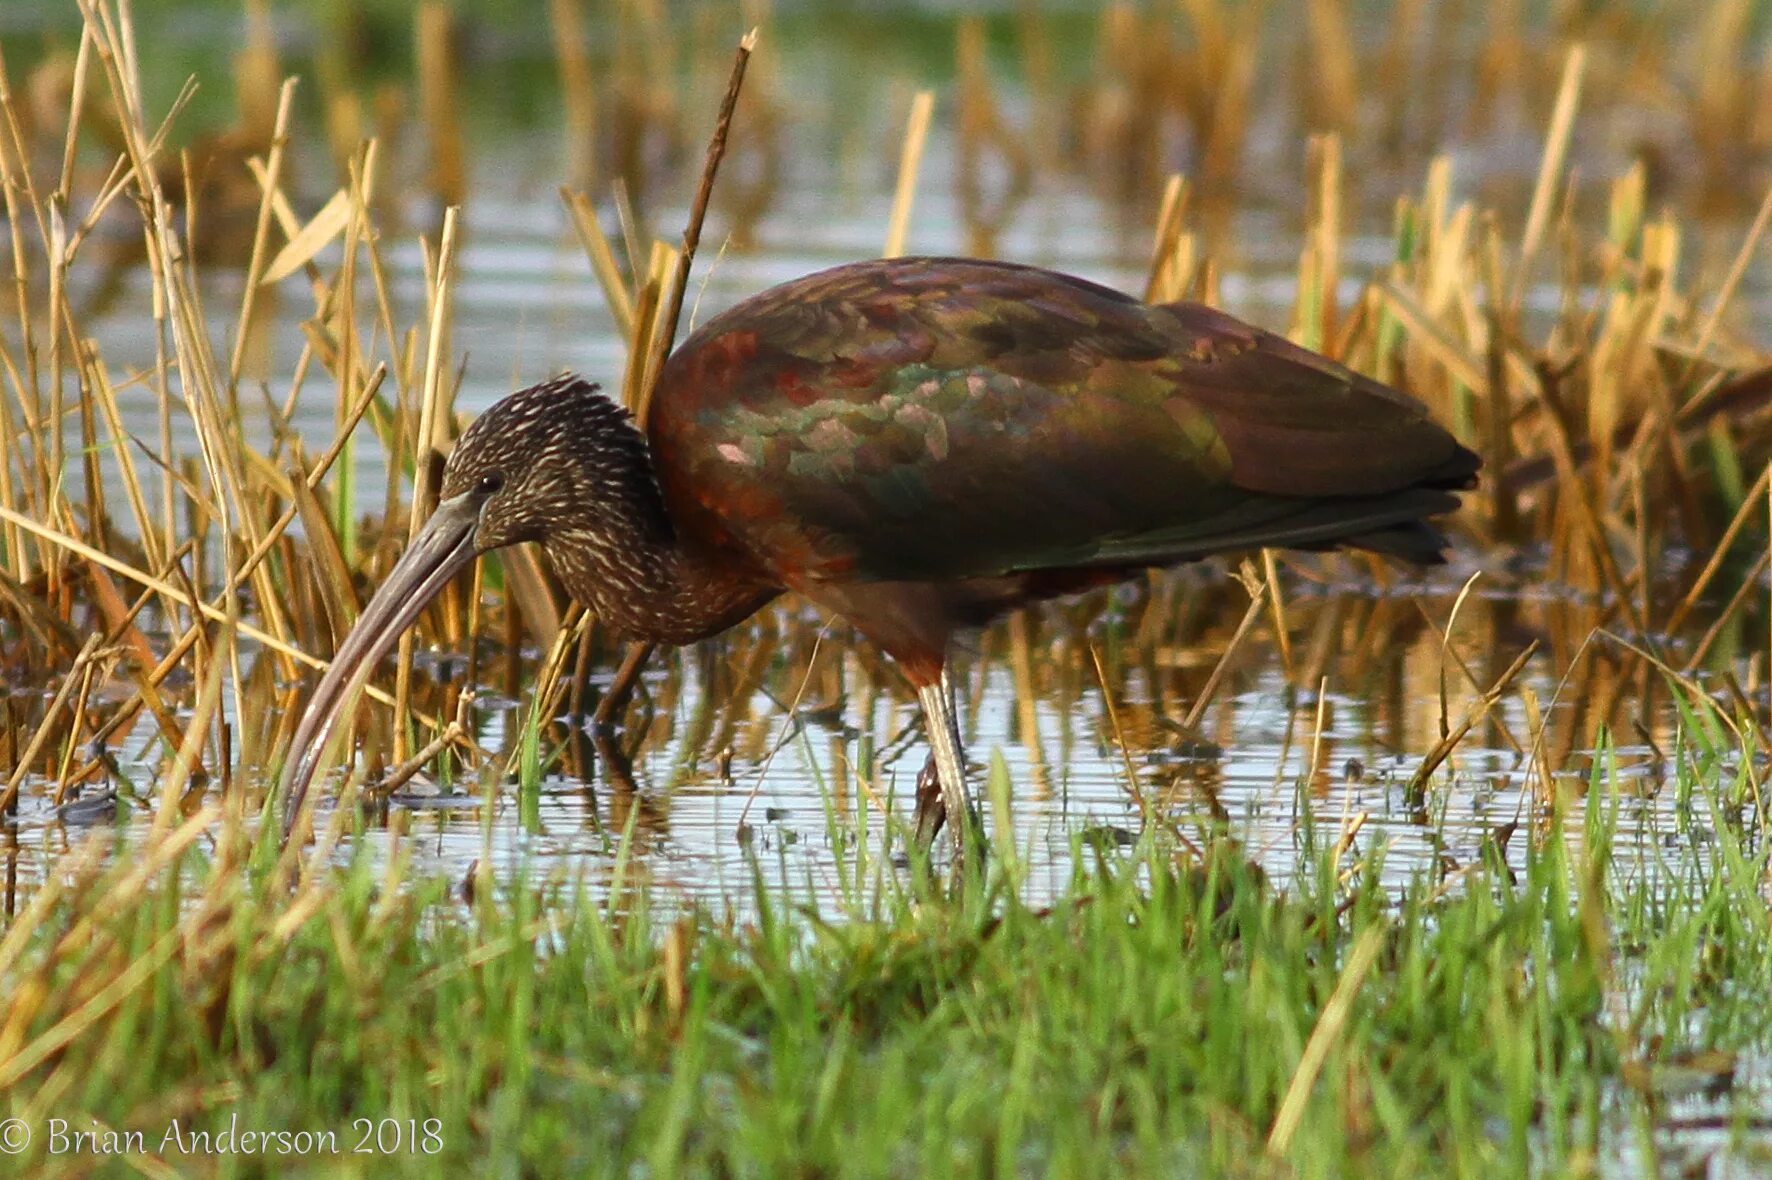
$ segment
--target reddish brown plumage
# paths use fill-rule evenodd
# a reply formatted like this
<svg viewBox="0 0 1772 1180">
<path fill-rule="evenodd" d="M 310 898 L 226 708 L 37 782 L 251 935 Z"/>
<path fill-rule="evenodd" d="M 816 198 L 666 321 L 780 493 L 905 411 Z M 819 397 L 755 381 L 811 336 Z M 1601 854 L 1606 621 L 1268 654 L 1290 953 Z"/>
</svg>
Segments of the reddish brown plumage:
<svg viewBox="0 0 1772 1180">
<path fill-rule="evenodd" d="M 1199 305 L 1148 306 L 1091 283 L 1031 268 L 975 260 L 914 258 L 843 266 L 765 292 L 702 326 L 668 362 L 654 391 L 647 434 L 659 483 L 682 546 L 749 578 L 793 589 L 850 618 L 922 682 L 941 666 L 949 633 L 1022 601 L 1100 584 L 1139 570 L 1240 547 L 1358 545 L 1432 561 L 1441 542 L 1422 519 L 1456 506 L 1448 490 L 1469 485 L 1478 462 L 1409 399 L 1271 334 Z"/>
</svg>

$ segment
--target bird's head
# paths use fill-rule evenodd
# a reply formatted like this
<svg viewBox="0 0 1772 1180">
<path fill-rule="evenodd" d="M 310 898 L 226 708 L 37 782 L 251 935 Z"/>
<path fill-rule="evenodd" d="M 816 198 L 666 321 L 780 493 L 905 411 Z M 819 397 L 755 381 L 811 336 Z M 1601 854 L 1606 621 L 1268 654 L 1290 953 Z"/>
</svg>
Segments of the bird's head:
<svg viewBox="0 0 1772 1180">
<path fill-rule="evenodd" d="M 510 395 L 483 413 L 464 433 L 445 464 L 437 514 L 456 513 L 456 527 L 471 521 L 473 552 L 480 553 L 524 541 L 546 541 L 564 531 L 593 528 L 637 485 L 652 486 L 650 462 L 644 443 L 625 410 L 580 377 L 566 375 Z"/>
<path fill-rule="evenodd" d="M 293 823 L 340 715 L 375 665 L 451 579 L 483 552 L 526 541 L 546 542 L 570 530 L 593 529 L 636 484 L 653 488 L 645 444 L 624 410 L 582 379 L 567 375 L 510 395 L 477 418 L 462 436 L 445 465 L 438 505 L 362 612 L 315 691 L 294 738 L 282 788 L 285 833 Z"/>
</svg>

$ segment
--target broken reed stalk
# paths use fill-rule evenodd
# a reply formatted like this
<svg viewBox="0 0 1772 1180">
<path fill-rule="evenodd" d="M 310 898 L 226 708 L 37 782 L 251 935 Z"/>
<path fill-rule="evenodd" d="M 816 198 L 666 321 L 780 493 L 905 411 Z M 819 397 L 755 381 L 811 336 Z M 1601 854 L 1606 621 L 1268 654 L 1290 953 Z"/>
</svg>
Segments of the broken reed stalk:
<svg viewBox="0 0 1772 1180">
<path fill-rule="evenodd" d="M 159 792 L 159 802 L 153 822 L 152 835 L 162 836 L 171 830 L 180 816 L 184 787 L 201 765 L 203 749 L 212 721 L 217 720 L 225 674 L 229 672 L 229 658 L 211 658 L 208 664 L 194 708 L 169 770 L 162 775 Z M 237 650 L 231 636 L 224 632 L 225 654 L 230 656 Z"/>
<path fill-rule="evenodd" d="M 1761 578 L 1772 565 L 1772 550 L 1762 549 L 1729 601 L 1720 611 L 1689 654 L 1684 667 L 1686 673 L 1691 674 L 1701 667 L 1715 644 L 1755 591 Z M 1749 503 L 1757 510 L 1759 506 L 1757 498 Z"/>
<path fill-rule="evenodd" d="M 4 813 L 12 806 L 25 776 L 53 735 L 53 721 L 66 705 L 80 677 L 79 673 L 93 657 L 99 645 L 101 636 L 95 634 L 89 636 L 63 681 L 32 738 L 21 755 L 0 796 L 0 813 Z"/>
<path fill-rule="evenodd" d="M 934 91 L 922 90 L 914 96 L 901 151 L 893 204 L 882 254 L 886 259 L 903 255 L 911 210 L 914 203 L 917 180 L 933 109 Z"/>
<path fill-rule="evenodd" d="M 995 256 L 998 236 L 1032 189 L 1034 160 L 1023 136 L 1012 128 L 993 95 L 991 77 L 986 60 L 985 27 L 981 17 L 970 15 L 961 17 L 957 27 L 955 118 L 957 127 L 955 191 L 966 234 L 966 254 L 984 257 Z M 993 200 L 988 197 L 984 180 L 990 158 L 995 157 L 1003 184 Z"/>
<path fill-rule="evenodd" d="M 559 713 L 561 705 L 572 683 L 566 676 L 567 665 L 583 634 L 588 634 L 592 616 L 587 612 L 580 612 L 574 624 L 560 629 L 542 664 L 530 691 L 530 702 L 525 719 L 517 728 L 518 734 L 541 728 Z M 524 757 L 525 742 L 521 740 L 513 743 L 502 772 L 496 781 L 505 782 L 521 777 L 518 772 Z M 522 783 L 525 790 L 533 784 Z"/>
<path fill-rule="evenodd" d="M 469 734 L 467 716 L 476 695 L 469 689 L 459 695 L 454 716 L 441 731 L 409 759 L 392 770 L 377 785 L 378 794 L 384 797 L 396 791 L 417 775 L 436 757 L 459 742 Z"/>
<path fill-rule="evenodd" d="M 1017 725 L 1022 744 L 1026 752 L 1035 790 L 1043 798 L 1049 789 L 1049 772 L 1043 747 L 1031 645 L 1029 612 L 1023 609 L 1014 611 L 1007 620 L 1010 648 L 1010 659 L 1015 695 Z"/>
<path fill-rule="evenodd" d="M 1319 678 L 1316 687 L 1316 703 L 1310 754 L 1304 779 L 1305 789 L 1311 790 L 1323 768 L 1322 756 L 1329 695 L 1328 691 L 1329 679 L 1326 675 Z"/>
<path fill-rule="evenodd" d="M 1440 634 L 1440 655 L 1438 679 L 1440 736 L 1443 740 L 1450 733 L 1448 689 L 1446 669 L 1447 656 L 1452 655 L 1451 640 L 1461 611 L 1468 600 L 1481 574 L 1480 570 L 1470 575 L 1461 588 L 1448 614 L 1446 627 Z"/>
<path fill-rule="evenodd" d="M 1443 737 L 1430 751 L 1412 777 L 1405 791 L 1405 799 L 1417 803 L 1424 798 L 1426 783 L 1462 741 L 1466 734 L 1494 708 L 1508 688 L 1524 669 L 1539 647 L 1538 641 L 1534 640 L 1516 658 L 1483 696 L 1468 708 L 1465 716 L 1457 728 Z"/>
<path fill-rule="evenodd" d="M 1169 176 L 1160 202 L 1154 235 L 1151 260 L 1143 297 L 1147 303 L 1175 302 L 1183 297 L 1182 283 L 1186 277 L 1176 271 L 1177 256 L 1185 222 L 1189 192 L 1185 177 L 1178 172 Z"/>
<path fill-rule="evenodd" d="M 620 403 L 628 408 L 637 423 L 643 422 L 650 396 L 651 385 L 656 376 L 652 366 L 655 356 L 654 344 L 662 329 L 664 291 L 676 272 L 679 252 L 664 241 L 653 239 L 647 261 L 636 271 L 631 327 L 627 339 L 627 359 L 622 376 Z"/>
<path fill-rule="evenodd" d="M 747 65 L 758 41 L 758 30 L 753 28 L 741 38 L 736 50 L 726 90 L 721 102 L 714 131 L 707 148 L 703 168 L 678 257 L 674 276 L 667 293 L 659 331 L 655 332 L 649 361 L 645 368 L 650 376 L 655 376 L 661 369 L 673 346 L 690 273 L 718 170 L 725 153 L 734 112 L 742 88 Z M 636 412 L 636 420 L 643 425 L 650 396 L 649 383 L 644 398 Z"/>
<path fill-rule="evenodd" d="M 1382 918 L 1364 931 L 1349 952 L 1341 974 L 1308 1039 L 1269 1132 L 1265 1149 L 1269 1158 L 1277 1159 L 1285 1156 L 1304 1114 L 1304 1110 L 1321 1072 L 1351 1013 L 1353 1001 L 1386 942 L 1390 926 L 1389 918 Z"/>
<path fill-rule="evenodd" d="M 1212 700 L 1233 656 L 1260 616 L 1269 590 L 1269 584 L 1254 573 L 1252 566 L 1246 560 L 1240 572 L 1240 579 L 1250 595 L 1250 601 L 1241 620 L 1184 720 L 1184 727 L 1189 734 L 1196 732 L 1206 709 Z"/>
<path fill-rule="evenodd" d="M 237 393 L 247 345 L 257 307 L 257 289 L 265 272 L 265 258 L 273 215 L 273 202 L 267 195 L 280 187 L 285 155 L 289 137 L 289 123 L 297 79 L 291 78 L 284 82 L 279 96 L 270 150 L 264 168 L 263 188 L 267 196 L 260 202 L 255 224 L 252 248 L 247 268 L 241 307 L 228 367 L 228 383 L 231 405 L 238 409 Z"/>
<path fill-rule="evenodd" d="M 1766 494 L 1772 483 L 1772 463 L 1762 471 L 1744 497 L 1739 508 L 1714 547 L 1709 559 L 1680 602 L 1662 627 L 1664 634 L 1675 635 L 1703 597 L 1710 584 L 1721 568 L 1736 539 L 1749 520 L 1757 513 L 1759 498 Z"/>
<path fill-rule="evenodd" d="M 1341 267 L 1342 195 L 1343 181 L 1341 139 L 1338 134 L 1330 133 L 1317 138 L 1313 145 L 1318 163 L 1316 171 L 1316 214 L 1312 237 L 1316 246 L 1317 322 L 1312 328 L 1319 350 L 1333 350 L 1339 324 L 1338 292 Z"/>
<path fill-rule="evenodd" d="M 580 191 L 590 191 L 596 184 L 596 140 L 598 103 L 586 41 L 582 0 L 549 0 L 550 25 L 559 69 L 562 101 L 564 109 L 563 130 L 566 152 L 566 185 Z"/>
<path fill-rule="evenodd" d="M 623 280 L 611 246 L 599 223 L 594 206 L 584 193 L 563 186 L 560 191 L 603 294 L 614 322 L 617 334 L 624 339 L 632 339 L 636 314 L 628 285 Z"/>
<path fill-rule="evenodd" d="M 1709 312 L 1703 321 L 1682 374 L 1681 385 L 1689 383 L 1695 371 L 1715 337 L 1724 315 L 1752 261 L 1772 215 L 1772 188 L 1769 188 L 1734 258 Z M 1705 394 L 1713 391 L 1720 386 L 1711 386 L 1693 397 L 1681 409 L 1681 415 L 1689 415 L 1703 403 Z"/>
<path fill-rule="evenodd" d="M 1352 128 L 1358 107 L 1359 74 L 1346 0 L 1307 0 L 1305 7 L 1305 27 L 1308 38 L 1311 73 L 1309 83 L 1313 84 L 1311 121 L 1313 126 L 1338 132 Z"/>
<path fill-rule="evenodd" d="M 445 210 L 431 289 L 430 312 L 421 395 L 419 423 L 414 448 L 415 467 L 407 537 L 408 545 L 418 535 L 432 508 L 438 489 L 432 485 L 433 467 L 428 458 L 440 449 L 447 431 L 448 405 L 454 387 L 446 381 L 444 367 L 449 345 L 457 252 L 458 208 L 452 205 Z M 415 635 L 410 627 L 400 635 L 396 665 L 394 736 L 394 760 L 403 762 L 407 755 L 407 715 L 410 698 L 411 659 Z"/>
<path fill-rule="evenodd" d="M 456 71 L 454 56 L 455 17 L 451 7 L 438 0 L 422 0 L 417 13 L 418 73 L 421 111 L 430 150 L 430 181 L 433 193 L 444 207 L 459 206 L 466 197 L 465 149 L 455 92 Z"/>
<path fill-rule="evenodd" d="M 1127 790 L 1140 812 L 1141 824 L 1148 826 L 1158 817 L 1141 788 L 1135 764 L 1121 724 L 1112 689 L 1107 677 L 1096 646 L 1090 642 L 1088 648 L 1115 740 L 1120 752 L 1126 777 Z"/>
<path fill-rule="evenodd" d="M 1562 177 L 1579 100 L 1586 59 L 1586 46 L 1577 43 L 1569 50 L 1553 110 L 1544 151 L 1529 210 L 1508 305 L 1516 319 L 1530 276 L 1532 265 L 1548 228 L 1554 200 Z"/>
<path fill-rule="evenodd" d="M 1294 683 L 1294 668 L 1289 623 L 1278 569 L 1276 551 L 1265 547 L 1261 552 L 1263 576 L 1267 588 L 1275 632 L 1275 639 L 1281 659 L 1282 668 L 1288 683 Z"/>
</svg>

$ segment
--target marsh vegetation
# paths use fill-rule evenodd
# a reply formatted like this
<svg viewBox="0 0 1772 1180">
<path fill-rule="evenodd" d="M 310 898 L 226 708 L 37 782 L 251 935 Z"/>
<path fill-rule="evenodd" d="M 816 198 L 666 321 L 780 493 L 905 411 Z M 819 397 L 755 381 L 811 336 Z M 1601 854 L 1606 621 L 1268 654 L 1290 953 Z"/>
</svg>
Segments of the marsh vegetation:
<svg viewBox="0 0 1772 1180">
<path fill-rule="evenodd" d="M 26 1148 L 31 1172 L 379 1172 L 818 1172 L 1634 1173 L 1766 1166 L 1769 947 L 1763 782 L 1771 689 L 1772 368 L 1764 230 L 1772 208 L 1772 12 L 1746 0 L 1667 5 L 1184 0 L 1176 5 L 1018 5 L 984 19 L 907 6 L 860 14 L 640 0 L 121 6 L 87 0 L 0 29 L 0 809 L 5 810 L 0 1093 L 24 1125 L 147 1131 L 129 1159 Z M 786 599 L 721 639 L 657 659 L 613 749 L 577 720 L 608 682 L 620 650 L 527 549 L 484 560 L 429 612 L 357 711 L 351 759 L 310 844 L 283 849 L 259 818 L 313 677 L 430 505 L 440 458 L 473 414 L 516 386 L 576 368 L 640 409 L 668 327 L 681 233 L 738 36 L 761 29 L 683 308 L 683 326 L 775 281 L 880 251 L 992 254 L 1084 274 L 1151 298 L 1213 302 L 1411 392 L 1485 459 L 1446 568 L 1419 574 L 1360 557 L 1251 554 L 1025 612 L 981 634 L 958 668 L 994 848 L 983 889 L 944 899 L 898 861 L 923 746 L 909 687 L 846 629 Z M 348 1149 L 353 1118 L 439 1123 L 438 1151 L 234 1158 L 159 1150 L 167 1123 L 213 1128 L 233 1116 L 255 1129 L 332 1129 Z"/>
</svg>

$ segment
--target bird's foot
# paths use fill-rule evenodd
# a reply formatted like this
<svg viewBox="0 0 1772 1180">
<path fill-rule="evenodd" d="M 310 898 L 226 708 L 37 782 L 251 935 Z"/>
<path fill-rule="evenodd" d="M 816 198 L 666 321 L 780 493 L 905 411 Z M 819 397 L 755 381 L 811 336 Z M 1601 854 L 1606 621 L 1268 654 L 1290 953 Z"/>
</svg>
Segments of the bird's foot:
<svg viewBox="0 0 1772 1180">
<path fill-rule="evenodd" d="M 932 853 L 937 838 L 944 828 L 961 833 L 962 839 L 955 840 L 953 867 L 956 883 L 968 879 L 968 870 L 982 867 L 985 856 L 982 821 L 976 809 L 962 803 L 964 820 L 956 826 L 949 823 L 950 808 L 954 802 L 944 790 L 936 756 L 931 752 L 917 777 L 914 837 L 924 859 Z"/>
<path fill-rule="evenodd" d="M 934 841 L 947 820 L 946 806 L 935 755 L 931 753 L 917 776 L 916 793 L 917 802 L 915 836 L 918 846 L 926 852 L 933 848 Z"/>
<path fill-rule="evenodd" d="M 916 689 L 924 712 L 925 729 L 930 742 L 934 773 L 927 768 L 919 777 L 919 799 L 918 834 L 927 844 L 939 826 L 928 813 L 934 799 L 938 798 L 954 848 L 953 870 L 956 878 L 976 879 L 983 860 L 982 827 L 967 790 L 963 745 L 959 732 L 949 677 L 945 668 L 934 682 L 921 684 Z"/>
</svg>

